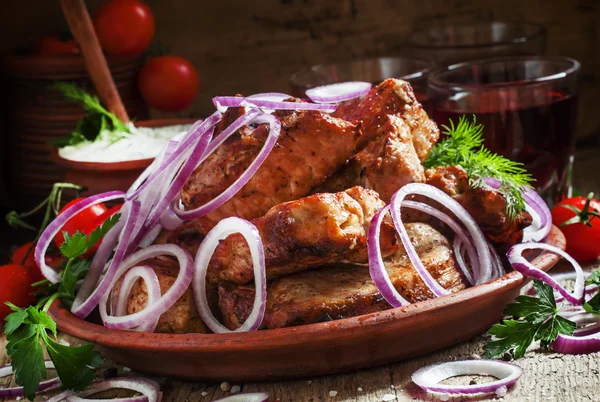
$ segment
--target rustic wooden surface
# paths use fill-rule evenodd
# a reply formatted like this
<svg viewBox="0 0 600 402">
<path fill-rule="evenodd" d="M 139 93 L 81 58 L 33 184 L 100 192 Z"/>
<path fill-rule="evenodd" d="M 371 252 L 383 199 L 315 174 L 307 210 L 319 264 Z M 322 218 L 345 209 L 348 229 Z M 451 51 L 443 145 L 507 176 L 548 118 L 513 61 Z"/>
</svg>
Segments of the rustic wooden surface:
<svg viewBox="0 0 600 402">
<path fill-rule="evenodd" d="M 410 381 L 411 374 L 419 368 L 431 363 L 460 359 L 477 358 L 482 352 L 485 336 L 478 336 L 467 342 L 420 358 L 377 368 L 350 373 L 289 381 L 254 383 L 230 383 L 231 386 L 239 386 L 242 392 L 268 392 L 272 401 L 287 402 L 353 401 L 362 402 L 391 401 L 439 401 L 439 397 L 428 395 Z M 504 397 L 503 401 L 538 401 L 579 402 L 600 400 L 600 353 L 585 355 L 562 355 L 533 348 L 524 357 L 515 362 L 523 368 L 524 373 L 520 380 Z M 221 384 L 198 382 L 185 382 L 172 379 L 156 378 L 164 393 L 163 402 L 190 402 L 195 401 L 208 402 L 230 394 L 221 390 Z M 600 191 L 600 176 L 596 175 L 600 168 L 600 148 L 588 148 L 577 152 L 574 173 L 575 187 L 581 192 Z M 0 364 L 7 363 L 4 338 L 0 338 Z M 127 369 L 108 361 L 104 367 L 118 367 L 120 375 L 136 375 Z M 466 384 L 472 379 L 463 377 L 452 381 Z M 592 269 L 600 268 L 600 261 L 585 268 Z M 11 378 L 0 380 L 0 385 L 9 385 Z M 473 401 L 465 398 L 456 397 L 449 401 Z M 398 342 L 388 347 L 402 347 L 402 339 Z M 569 269 L 560 264 L 555 270 Z M 66 337 L 71 344 L 78 341 Z M 36 400 L 43 401 L 43 395 Z M 481 382 L 486 379 L 474 379 Z"/>
</svg>

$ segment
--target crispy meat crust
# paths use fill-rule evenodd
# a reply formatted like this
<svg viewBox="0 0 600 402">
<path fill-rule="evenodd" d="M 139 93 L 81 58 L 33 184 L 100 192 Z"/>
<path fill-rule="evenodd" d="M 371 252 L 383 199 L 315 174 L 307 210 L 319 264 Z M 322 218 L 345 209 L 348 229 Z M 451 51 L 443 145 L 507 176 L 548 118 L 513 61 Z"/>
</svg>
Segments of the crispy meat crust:
<svg viewBox="0 0 600 402">
<path fill-rule="evenodd" d="M 344 261 L 364 263 L 368 261 L 366 241 L 368 229 L 372 216 L 386 204 L 372 191 L 357 186 L 344 192 L 315 194 L 298 200 L 280 204 L 270 209 L 265 216 L 253 220 L 260 233 L 263 243 L 267 268 L 267 277 L 271 279 L 287 274 L 304 270 L 316 265 Z M 208 282 L 214 284 L 220 281 L 229 281 L 240 284 L 247 283 L 253 279 L 253 270 L 249 249 L 243 237 L 239 234 L 233 234 L 224 239 L 216 249 L 208 269 Z M 383 256 L 388 256 L 394 253 L 398 248 L 393 225 L 390 220 L 386 220 L 381 227 L 381 243 Z"/>
<path fill-rule="evenodd" d="M 282 130 L 277 144 L 251 180 L 230 200 L 221 207 L 199 220 L 205 232 L 210 229 L 220 220 L 230 216 L 252 219 L 262 216 L 272 207 L 283 202 L 295 200 L 307 195 L 311 188 L 321 183 L 349 158 L 353 154 L 358 136 L 358 132 L 356 124 L 315 111 L 306 111 L 281 118 Z M 181 192 L 182 200 L 187 209 L 196 208 L 219 194 L 239 177 L 255 157 L 264 143 L 268 129 L 267 125 L 261 125 L 253 131 L 241 130 L 222 145 L 195 170 Z"/>
<path fill-rule="evenodd" d="M 268 288 L 267 307 L 263 328 L 277 328 L 312 323 L 327 319 L 336 319 L 359 315 L 392 308 L 381 296 L 371 280 L 368 267 L 364 266 L 337 264 L 279 278 L 271 282 Z M 440 284 L 451 291 L 456 292 L 465 288 L 467 284 L 456 264 L 451 247 L 445 237 L 428 225 L 420 223 L 407 224 L 407 229 L 423 263 Z M 400 249 L 386 264 L 392 282 L 398 291 L 411 303 L 432 298 L 433 295 L 413 268 L 404 250 Z M 238 328 L 248 316 L 252 306 L 254 297 L 254 287 L 249 285 L 239 285 L 223 282 L 219 284 L 219 305 L 225 325 L 232 329 Z"/>
</svg>

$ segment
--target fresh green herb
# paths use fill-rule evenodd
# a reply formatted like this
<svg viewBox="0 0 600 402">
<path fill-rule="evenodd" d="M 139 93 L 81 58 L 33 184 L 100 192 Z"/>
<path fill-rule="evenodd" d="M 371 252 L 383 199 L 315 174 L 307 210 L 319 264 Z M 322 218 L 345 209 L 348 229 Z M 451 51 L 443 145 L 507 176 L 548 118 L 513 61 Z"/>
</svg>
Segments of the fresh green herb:
<svg viewBox="0 0 600 402">
<path fill-rule="evenodd" d="M 533 341 L 541 341 L 541 346 L 546 347 L 561 334 L 571 335 L 576 328 L 576 324 L 558 315 L 561 306 L 556 306 L 553 290 L 550 286 L 538 280 L 534 280 L 534 287 L 538 297 L 527 296 L 523 295 L 516 298 L 516 303 L 509 304 L 503 313 L 514 318 L 505 320 L 500 324 L 496 324 L 487 332 L 495 337 L 484 346 L 484 358 L 502 357 L 506 352 L 512 354 L 513 358 L 521 358 Z"/>
<path fill-rule="evenodd" d="M 596 314 L 600 315 L 600 292 L 599 292 L 590 299 L 590 300 L 584 303 L 584 308 L 587 312 Z M 600 269 L 598 269 L 589 276 L 586 283 L 588 285 L 596 285 L 600 287 Z"/>
<path fill-rule="evenodd" d="M 483 146 L 483 125 L 477 124 L 474 116 L 471 122 L 463 115 L 456 126 L 451 119 L 449 126 L 442 125 L 446 138 L 435 145 L 424 163 L 424 168 L 458 165 L 462 166 L 469 174 L 470 186 L 476 188 L 486 188 L 485 178 L 491 177 L 499 180 L 501 184 L 499 190 L 504 196 L 506 203 L 506 211 L 509 218 L 514 219 L 518 213 L 525 210 L 525 204 L 522 193 L 523 188 L 531 186 L 532 176 L 526 172 L 522 163 L 512 161 L 506 158 L 491 152 Z"/>
<path fill-rule="evenodd" d="M 72 304 L 75 294 L 77 281 L 83 278 L 89 269 L 90 263 L 81 257 L 87 252 L 118 222 L 120 215 L 116 213 L 87 236 L 79 231 L 70 236 L 67 232 L 63 232 L 65 240 L 60 249 L 61 253 L 68 258 L 65 268 L 60 274 L 62 280 L 55 285 L 43 280 L 45 286 L 39 293 L 44 295 L 35 307 L 19 308 L 7 302 L 13 312 L 5 318 L 6 323 L 4 329 L 7 336 L 7 352 L 14 370 L 16 383 L 24 387 L 24 395 L 32 401 L 39 387 L 39 382 L 47 377 L 44 363 L 43 344 L 55 366 L 62 388 L 80 391 L 86 388 L 96 377 L 95 369 L 99 367 L 103 361 L 101 354 L 93 350 L 93 345 L 74 347 L 63 345 L 57 342 L 56 325 L 47 312 L 54 301 L 59 298 L 68 304 Z"/>
<path fill-rule="evenodd" d="M 123 133 L 130 133 L 130 128 L 115 115 L 104 108 L 97 97 L 88 93 L 73 83 L 61 82 L 57 82 L 50 88 L 59 91 L 68 99 L 82 104 L 87 113 L 78 123 L 74 131 L 65 138 L 58 139 L 51 142 L 51 145 L 62 147 L 69 145 L 76 145 L 80 143 L 88 141 L 92 142 L 98 138 L 99 134 L 105 131 L 109 131 L 109 137 L 112 142 L 116 142 L 123 137 Z"/>
</svg>

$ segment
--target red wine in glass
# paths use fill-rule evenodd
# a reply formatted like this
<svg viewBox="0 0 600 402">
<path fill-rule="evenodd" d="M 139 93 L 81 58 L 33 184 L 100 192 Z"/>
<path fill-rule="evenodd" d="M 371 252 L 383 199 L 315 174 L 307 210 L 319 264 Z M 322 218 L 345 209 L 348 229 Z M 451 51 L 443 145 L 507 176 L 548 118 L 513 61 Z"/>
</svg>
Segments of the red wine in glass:
<svg viewBox="0 0 600 402">
<path fill-rule="evenodd" d="M 535 178 L 534 186 L 543 194 L 556 201 L 567 194 L 568 176 L 576 137 L 577 97 L 560 91 L 540 88 L 517 92 L 509 90 L 500 90 L 493 92 L 464 94 L 434 106 L 433 118 L 440 125 L 447 125 L 451 119 L 456 125 L 463 114 L 470 118 L 474 115 L 478 124 L 482 124 L 486 147 L 494 152 L 523 163 L 525 167 Z"/>
</svg>

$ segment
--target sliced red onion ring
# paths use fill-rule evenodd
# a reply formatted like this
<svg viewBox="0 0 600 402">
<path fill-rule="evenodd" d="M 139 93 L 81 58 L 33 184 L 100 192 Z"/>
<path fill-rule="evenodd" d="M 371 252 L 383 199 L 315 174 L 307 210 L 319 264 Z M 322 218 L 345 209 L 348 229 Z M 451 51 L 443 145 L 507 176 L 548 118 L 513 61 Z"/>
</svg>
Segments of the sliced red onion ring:
<svg viewBox="0 0 600 402">
<path fill-rule="evenodd" d="M 213 127 L 210 127 L 208 131 L 201 135 L 196 143 L 188 154 L 184 153 L 186 158 L 181 166 L 176 170 L 170 171 L 175 175 L 170 184 L 164 187 L 167 191 L 162 191 L 157 199 L 156 203 L 148 214 L 143 223 L 143 228 L 136 236 L 133 244 L 138 244 L 141 240 L 159 221 L 162 216 L 169 206 L 176 198 L 196 167 L 200 164 L 206 154 L 209 143 L 212 138 L 212 133 Z"/>
<path fill-rule="evenodd" d="M 206 235 L 199 248 L 195 260 L 195 267 L 192 285 L 196 306 L 202 319 L 211 330 L 216 333 L 255 331 L 259 328 L 263 320 L 266 306 L 266 268 L 262 241 L 257 228 L 249 221 L 235 217 L 230 217 L 222 220 Z M 234 331 L 230 330 L 217 321 L 210 310 L 206 294 L 206 276 L 210 260 L 219 242 L 234 233 L 240 233 L 246 240 L 252 257 L 256 291 L 252 311 L 242 326 Z"/>
<path fill-rule="evenodd" d="M 269 134 L 261 150 L 249 167 L 227 189 L 207 203 L 197 208 L 190 210 L 181 210 L 181 200 L 177 197 L 171 206 L 180 219 L 187 220 L 194 219 L 205 215 L 218 208 L 230 199 L 246 185 L 258 170 L 262 164 L 267 158 L 278 140 L 281 129 L 281 122 L 274 116 L 266 114 L 259 114 L 255 111 L 251 111 L 236 120 L 233 124 L 220 134 L 218 138 L 213 141 L 207 151 L 207 156 L 227 138 L 238 130 L 242 126 L 254 123 L 268 123 L 270 126 Z"/>
<path fill-rule="evenodd" d="M 381 224 L 390 207 L 386 205 L 376 213 L 371 220 L 368 232 L 368 250 L 369 269 L 370 275 L 374 283 L 381 294 L 390 305 L 395 308 L 410 304 L 394 287 L 390 279 L 383 261 L 380 248 L 380 230 Z"/>
<path fill-rule="evenodd" d="M 0 398 L 4 398 L 23 397 L 23 387 L 0 388 Z M 57 388 L 60 386 L 60 379 L 57 377 L 51 379 L 40 382 L 39 386 L 38 393 Z M 0 378 L 9 376 L 13 374 L 13 369 L 11 365 L 6 365 L 1 367 L 0 368 Z M 54 365 L 51 360 L 46 360 L 44 363 L 46 369 L 54 369 Z"/>
<path fill-rule="evenodd" d="M 317 87 L 306 90 L 306 94 L 312 101 L 320 103 L 336 103 L 356 98 L 365 95 L 370 91 L 372 84 L 368 82 L 352 81 L 347 82 L 337 83 Z"/>
<path fill-rule="evenodd" d="M 468 212 L 456 201 L 442 191 L 430 185 L 419 183 L 411 183 L 399 189 L 393 196 L 390 204 L 392 217 L 397 231 L 411 262 L 425 283 L 436 296 L 442 296 L 448 294 L 448 291 L 441 286 L 431 275 L 423 265 L 414 247 L 402 222 L 400 207 L 404 201 L 405 197 L 411 194 L 417 194 L 428 197 L 440 203 L 450 210 L 463 224 L 469 233 L 473 241 L 475 248 L 479 251 L 478 258 L 480 270 L 477 283 L 485 283 L 492 279 L 491 264 L 491 255 L 484 236 L 478 226 Z"/>
<path fill-rule="evenodd" d="M 203 136 L 210 130 L 220 121 L 222 114 L 217 111 L 203 121 L 199 121 L 195 123 L 181 140 L 172 154 L 165 158 L 161 163 L 157 170 L 152 173 L 136 190 L 131 193 L 128 193 L 128 199 L 134 199 L 143 191 L 154 182 L 155 179 L 167 169 L 173 168 L 174 163 L 176 168 L 184 158 L 181 155 L 191 148 Z"/>
<path fill-rule="evenodd" d="M 169 205 L 163 214 L 160 219 L 160 223 L 162 227 L 163 227 L 167 230 L 174 230 L 184 223 L 185 221 L 178 217 L 174 211 L 172 205 Z M 178 202 L 178 197 L 177 197 L 174 202 Z"/>
<path fill-rule="evenodd" d="M 457 394 L 470 395 L 482 393 L 496 393 L 500 396 L 504 396 L 508 388 L 512 386 L 521 376 L 522 370 L 519 366 L 501 361 L 480 359 L 482 360 L 472 360 L 454 361 L 434 364 L 422 368 L 413 373 L 412 380 L 418 386 L 426 391 L 447 394 Z M 449 378 L 464 375 L 489 375 L 498 378 L 498 380 L 482 384 L 466 385 L 444 385 L 439 383 Z"/>
<path fill-rule="evenodd" d="M 160 234 L 161 233 L 163 228 L 162 225 L 158 224 L 151 229 L 146 234 L 139 244 L 139 248 L 144 248 L 152 244 L 153 244 L 156 239 Z"/>
<path fill-rule="evenodd" d="M 95 286 L 93 280 L 97 273 L 95 271 L 89 282 L 87 277 L 71 307 L 71 312 L 76 316 L 82 319 L 88 316 L 91 312 L 98 304 L 103 296 L 112 287 L 115 280 L 114 276 L 125 257 L 130 244 L 133 231 L 133 227 L 137 219 L 140 209 L 140 205 L 139 201 L 130 201 L 123 206 L 122 210 L 124 215 L 127 215 L 123 229 L 120 235 L 119 241 L 113 257 L 108 266 L 105 276 Z M 103 266 L 98 268 L 94 267 L 94 269 L 98 269 L 101 275 Z M 103 247 L 103 243 L 99 249 Z"/>
<path fill-rule="evenodd" d="M 140 278 L 143 281 L 146 288 L 147 298 L 146 307 L 150 306 L 160 299 L 161 295 L 159 280 L 154 270 L 148 266 L 136 266 L 127 271 L 123 278 L 122 284 L 116 299 L 116 305 L 114 313 L 115 316 L 125 316 L 127 313 L 127 307 L 129 296 L 134 285 Z M 154 332 L 158 322 L 158 316 L 157 318 L 139 326 L 134 330 L 140 332 Z"/>
<path fill-rule="evenodd" d="M 404 200 L 402 203 L 402 207 L 404 207 L 418 210 L 437 218 L 448 226 L 454 231 L 459 242 L 464 247 L 466 247 L 473 273 L 472 275 L 461 256 L 456 258 L 460 258 L 463 264 L 459 261 L 459 266 L 469 281 L 472 285 L 476 283 L 479 276 L 480 269 L 478 264 L 477 253 L 473 245 L 469 235 L 463 227 L 461 226 L 449 216 L 443 212 L 427 204 L 408 200 Z"/>
<path fill-rule="evenodd" d="M 217 110 L 223 110 L 228 107 L 239 107 L 243 106 L 251 108 L 254 107 L 276 110 L 310 110 L 321 111 L 327 113 L 333 112 L 337 109 L 337 105 L 321 104 L 302 102 L 273 101 L 268 99 L 253 98 L 230 96 L 222 96 L 213 98 L 213 103 Z"/>
<path fill-rule="evenodd" d="M 156 320 L 158 320 L 163 313 L 173 306 L 176 302 L 185 292 L 191 283 L 193 274 L 193 260 L 187 251 L 174 244 L 156 244 L 139 250 L 126 258 L 111 276 L 108 271 L 103 281 L 109 282 L 109 289 L 112 289 L 117 280 L 126 272 L 131 268 L 150 258 L 165 255 L 170 255 L 174 257 L 178 260 L 179 272 L 172 286 L 168 289 L 166 293 L 159 298 L 153 303 L 148 302 L 147 306 L 142 310 L 132 314 L 117 317 L 108 315 L 107 306 L 109 295 L 108 291 L 103 292 L 99 305 L 100 315 L 103 321 L 104 326 L 113 329 L 129 329 L 143 325 L 149 325 Z"/>
<path fill-rule="evenodd" d="M 71 219 L 80 212 L 90 206 L 124 197 L 124 193 L 120 191 L 112 191 L 91 196 L 84 199 L 72 205 L 55 218 L 46 228 L 40 237 L 35 249 L 34 256 L 36 262 L 45 278 L 52 283 L 56 283 L 60 281 L 60 277 L 53 268 L 49 267 L 45 261 L 45 254 L 53 239 L 61 230 L 65 223 Z"/>
<path fill-rule="evenodd" d="M 506 273 L 504 266 L 501 259 L 493 245 L 489 242 L 488 243 L 488 247 L 490 251 L 490 253 L 492 257 L 492 266 L 495 270 L 494 274 L 493 272 L 493 277 L 496 278 L 502 276 Z"/>
<path fill-rule="evenodd" d="M 568 254 L 559 248 L 543 243 L 522 243 L 511 247 L 507 253 L 507 257 L 513 269 L 525 275 L 539 280 L 547 284 L 557 291 L 570 303 L 574 305 L 579 305 L 583 304 L 584 298 L 585 282 L 584 273 L 580 265 Z M 534 266 L 522 256 L 522 252 L 527 249 L 546 250 L 557 254 L 563 257 L 573 265 L 576 274 L 575 285 L 573 294 L 570 293 L 548 274 Z"/>
<path fill-rule="evenodd" d="M 556 340 L 551 345 L 551 347 L 554 351 L 565 354 L 585 354 L 599 352 L 600 350 L 600 330 L 586 335 L 577 334 L 571 335 L 567 335 L 559 334 Z"/>
<path fill-rule="evenodd" d="M 540 242 L 549 234 L 552 226 L 552 220 L 551 213 L 547 205 L 544 201 L 532 188 L 526 187 L 523 191 L 523 196 L 526 202 L 526 209 L 532 216 L 533 220 L 532 225 L 524 229 L 523 234 L 523 242 L 535 241 Z M 485 181 L 487 185 L 494 189 L 500 188 L 500 182 L 498 179 L 487 177 Z"/>
<path fill-rule="evenodd" d="M 585 336 L 600 332 L 600 315 L 592 313 L 585 312 L 573 316 L 569 318 L 569 320 L 576 323 L 577 327 L 572 335 L 576 336 Z"/>
<path fill-rule="evenodd" d="M 143 401 L 154 402 L 160 402 L 162 398 L 162 394 L 160 390 L 160 386 L 154 381 L 146 378 L 132 377 L 121 377 L 117 378 L 95 381 L 84 391 L 77 394 L 72 391 L 65 391 L 47 400 L 46 402 L 60 402 L 64 401 L 71 402 L 86 402 L 90 401 L 103 402 L 115 401 L 120 402 L 139 402 Z M 125 398 L 107 399 L 86 399 L 86 397 L 112 389 L 125 389 L 134 391 L 142 394 L 143 396 L 137 396 Z"/>
<path fill-rule="evenodd" d="M 475 285 L 475 281 L 463 257 L 463 249 L 466 244 L 461 241 L 460 237 L 456 236 L 453 242 L 453 248 L 455 257 L 459 267 L 467 280 L 471 285 Z"/>
<path fill-rule="evenodd" d="M 551 275 L 552 279 L 558 283 L 565 281 L 572 281 L 576 280 L 578 274 L 574 272 L 569 272 L 565 273 L 555 274 Z M 598 286 L 593 284 L 585 286 L 585 294 L 586 299 L 598 291 Z M 555 301 L 557 303 L 564 301 L 564 297 L 559 293 L 555 289 L 554 293 Z M 531 295 L 535 295 L 536 293 L 534 286 L 530 286 L 524 294 Z M 587 279 L 592 272 L 588 271 L 584 271 L 584 278 Z"/>
<path fill-rule="evenodd" d="M 269 395 L 265 393 L 243 393 L 241 394 L 237 394 L 228 396 L 214 401 L 215 402 L 268 402 L 269 398 Z"/>
<path fill-rule="evenodd" d="M 140 187 L 153 173 L 157 171 L 164 161 L 167 157 L 171 156 L 179 144 L 179 141 L 170 140 L 152 162 L 142 173 L 134 182 L 127 191 L 126 201 L 135 198 L 131 196 L 140 188 Z M 201 124 L 202 121 L 199 121 L 194 124 Z"/>
<path fill-rule="evenodd" d="M 278 102 L 283 101 L 286 99 L 294 98 L 294 97 L 288 94 L 275 92 L 272 92 L 268 93 L 260 93 L 251 95 L 246 98 L 249 99 L 257 99 L 273 101 Z"/>
</svg>

